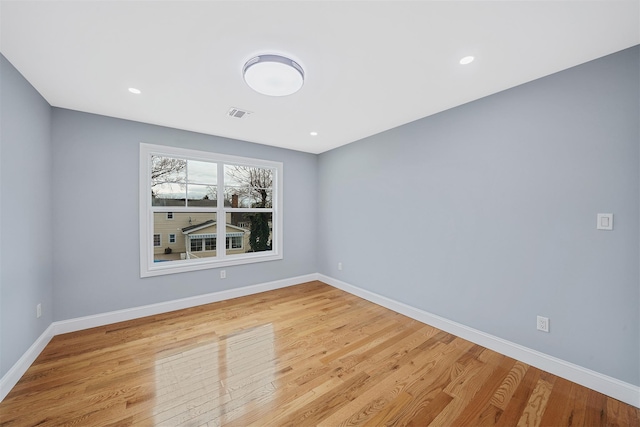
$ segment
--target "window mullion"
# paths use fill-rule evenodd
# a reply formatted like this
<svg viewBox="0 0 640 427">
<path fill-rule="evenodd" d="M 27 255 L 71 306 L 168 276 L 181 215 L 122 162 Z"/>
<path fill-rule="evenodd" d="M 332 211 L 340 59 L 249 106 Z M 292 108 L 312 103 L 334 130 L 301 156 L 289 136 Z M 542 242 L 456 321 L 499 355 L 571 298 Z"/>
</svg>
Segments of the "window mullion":
<svg viewBox="0 0 640 427">
<path fill-rule="evenodd" d="M 224 162 L 217 162 L 217 206 L 216 219 L 217 223 L 216 232 L 216 257 L 219 259 L 225 258 L 226 254 L 225 243 L 224 243 L 226 235 L 226 214 L 224 204 Z"/>
</svg>

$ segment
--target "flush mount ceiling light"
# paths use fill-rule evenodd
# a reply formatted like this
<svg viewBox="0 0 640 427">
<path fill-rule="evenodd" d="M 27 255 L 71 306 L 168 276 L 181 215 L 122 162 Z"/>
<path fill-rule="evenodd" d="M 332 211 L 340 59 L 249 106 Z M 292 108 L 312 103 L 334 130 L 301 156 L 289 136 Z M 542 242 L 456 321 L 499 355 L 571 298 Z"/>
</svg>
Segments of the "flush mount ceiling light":
<svg viewBox="0 0 640 427">
<path fill-rule="evenodd" d="M 475 58 L 472 56 L 465 56 L 467 57 L 463 57 L 459 62 L 461 65 L 465 65 L 469 64 L 474 61 Z"/>
<path fill-rule="evenodd" d="M 131 93 L 136 94 L 141 94 L 141 91 L 140 90 L 136 88 L 131 87 L 129 89 L 128 87 L 128 91 Z"/>
<path fill-rule="evenodd" d="M 304 71 L 301 66 L 291 59 L 277 55 L 261 55 L 251 59 L 244 64 L 243 71 L 243 76 L 246 83 L 254 90 L 262 94 L 272 96 L 284 96 L 292 94 L 296 92 L 303 86 L 304 80 Z"/>
</svg>

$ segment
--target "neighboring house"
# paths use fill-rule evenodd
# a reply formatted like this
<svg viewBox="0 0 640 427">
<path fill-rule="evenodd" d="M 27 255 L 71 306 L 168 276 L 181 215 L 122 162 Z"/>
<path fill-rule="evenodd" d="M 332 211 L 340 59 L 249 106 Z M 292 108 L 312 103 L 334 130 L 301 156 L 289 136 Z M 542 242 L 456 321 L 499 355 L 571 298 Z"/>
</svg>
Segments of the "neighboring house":
<svg viewBox="0 0 640 427">
<path fill-rule="evenodd" d="M 198 212 L 181 213 L 177 212 L 154 213 L 154 259 L 159 260 L 173 260 L 216 256 L 217 222 L 214 213 Z M 246 222 L 247 229 L 230 224 L 232 214 L 228 213 L 227 218 L 227 223 L 225 236 L 227 255 L 246 253 L 251 250 L 249 243 L 250 232 L 248 228 L 251 222 Z"/>
</svg>

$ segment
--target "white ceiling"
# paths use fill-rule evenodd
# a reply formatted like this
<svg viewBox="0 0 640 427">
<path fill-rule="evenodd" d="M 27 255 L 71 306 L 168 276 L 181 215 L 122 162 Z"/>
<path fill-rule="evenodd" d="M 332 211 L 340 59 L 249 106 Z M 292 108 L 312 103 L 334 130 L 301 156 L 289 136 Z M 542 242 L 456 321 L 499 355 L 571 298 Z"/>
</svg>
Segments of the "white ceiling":
<svg viewBox="0 0 640 427">
<path fill-rule="evenodd" d="M 640 1 L 407 1 L 227 1 L 2 1 L 0 5 L 0 51 L 53 106 L 88 112 L 315 153 L 319 153 L 640 43 Z M 261 53 L 283 53 L 300 63 L 306 72 L 306 83 L 300 91 L 287 97 L 269 97 L 253 92 L 244 82 L 240 71 L 247 60 Z M 231 106 L 253 112 L 241 120 L 225 115 Z M 464 67 L 457 62 L 468 54 L 477 59 Z M 140 88 L 142 95 L 129 94 L 128 87 Z"/>
</svg>

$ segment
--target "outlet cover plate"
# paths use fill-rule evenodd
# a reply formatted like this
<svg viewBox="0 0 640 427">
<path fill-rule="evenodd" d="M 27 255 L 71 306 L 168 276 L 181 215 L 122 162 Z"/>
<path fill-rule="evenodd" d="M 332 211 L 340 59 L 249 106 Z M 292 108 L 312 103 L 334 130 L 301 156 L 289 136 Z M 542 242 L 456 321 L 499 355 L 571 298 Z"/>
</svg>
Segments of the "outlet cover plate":
<svg viewBox="0 0 640 427">
<path fill-rule="evenodd" d="M 609 231 L 613 230 L 613 214 L 611 213 L 598 213 L 597 216 L 597 229 L 600 230 L 605 230 Z"/>
<path fill-rule="evenodd" d="M 537 329 L 544 332 L 549 332 L 549 318 L 541 316 L 537 316 Z"/>
</svg>

